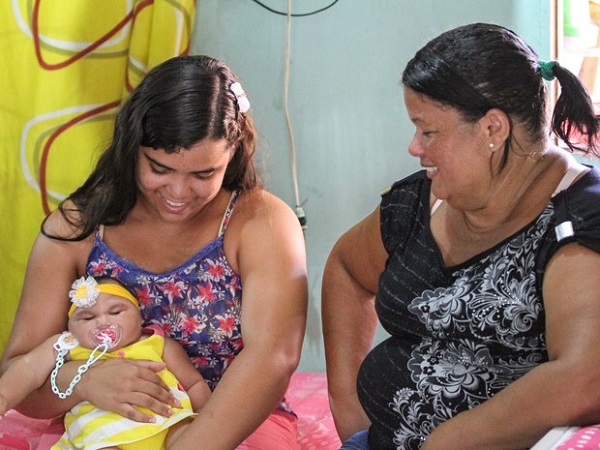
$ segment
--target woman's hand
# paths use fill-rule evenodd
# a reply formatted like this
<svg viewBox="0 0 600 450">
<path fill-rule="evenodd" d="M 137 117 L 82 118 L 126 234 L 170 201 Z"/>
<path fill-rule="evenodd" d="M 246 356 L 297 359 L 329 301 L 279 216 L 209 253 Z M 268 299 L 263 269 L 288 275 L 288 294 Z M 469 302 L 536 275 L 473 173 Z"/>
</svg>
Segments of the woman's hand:
<svg viewBox="0 0 600 450">
<path fill-rule="evenodd" d="M 83 376 L 74 389 L 75 395 L 82 400 L 85 400 L 100 408 L 117 413 L 127 418 L 140 422 L 152 422 L 156 419 L 147 412 L 143 412 L 138 408 L 142 407 L 162 416 L 168 417 L 172 414 L 171 407 L 179 407 L 179 403 L 174 397 L 165 382 L 156 374 L 166 367 L 165 363 L 148 361 L 133 361 L 121 359 L 110 359 L 96 362 Z M 68 375 L 59 373 L 58 382 L 61 390 L 66 389 L 73 378 Z M 68 372 L 74 373 L 80 361 L 64 364 L 76 366 L 69 368 Z"/>
</svg>

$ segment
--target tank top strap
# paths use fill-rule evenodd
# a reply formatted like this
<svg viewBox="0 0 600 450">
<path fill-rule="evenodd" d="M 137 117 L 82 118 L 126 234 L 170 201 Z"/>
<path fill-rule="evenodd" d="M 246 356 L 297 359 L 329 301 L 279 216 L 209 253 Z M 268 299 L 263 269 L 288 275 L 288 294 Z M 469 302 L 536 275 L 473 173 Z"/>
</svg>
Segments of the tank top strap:
<svg viewBox="0 0 600 450">
<path fill-rule="evenodd" d="M 222 219 L 220 226 L 218 235 L 219 237 L 223 235 L 225 231 L 234 208 L 236 201 L 239 196 L 240 192 L 239 190 L 234 190 L 231 195 L 229 200 L 228 205 Z M 104 232 L 104 225 L 102 224 L 98 226 L 97 234 L 102 241 Z"/>
<path fill-rule="evenodd" d="M 231 195 L 229 201 L 228 205 L 222 219 L 218 235 L 220 237 L 224 235 L 226 229 L 232 213 L 236 202 L 239 196 L 240 192 L 239 190 L 234 190 Z"/>
<path fill-rule="evenodd" d="M 440 199 L 436 199 L 434 203 L 431 207 L 430 212 L 430 216 L 432 216 L 442 203 L 444 201 Z"/>
</svg>

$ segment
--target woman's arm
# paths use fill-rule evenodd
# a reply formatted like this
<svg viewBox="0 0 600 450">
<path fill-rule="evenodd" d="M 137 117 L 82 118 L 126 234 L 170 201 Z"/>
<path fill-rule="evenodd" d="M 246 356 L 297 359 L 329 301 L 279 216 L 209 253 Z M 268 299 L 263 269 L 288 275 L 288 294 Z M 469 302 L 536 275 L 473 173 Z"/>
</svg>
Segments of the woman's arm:
<svg viewBox="0 0 600 450">
<path fill-rule="evenodd" d="M 171 371 L 178 381 L 187 392 L 193 406 L 193 410 L 197 412 L 206 402 L 210 396 L 211 392 L 206 382 L 200 373 L 191 362 L 188 355 L 178 342 L 165 336 L 165 344 L 163 354 L 163 359 L 167 365 L 167 368 Z"/>
<path fill-rule="evenodd" d="M 174 442 L 173 449 L 188 449 L 201 440 L 203 449 L 208 450 L 234 448 L 254 431 L 270 414 L 284 395 L 291 376 L 299 362 L 305 329 L 307 306 L 307 281 L 304 239 L 298 220 L 289 207 L 278 199 L 263 191 L 251 191 L 240 197 L 225 236 L 225 250 L 232 267 L 241 277 L 243 292 L 241 323 L 244 347 L 228 368 L 207 402 L 187 430 Z"/>
<path fill-rule="evenodd" d="M 322 286 L 322 313 L 329 396 L 330 405 L 338 434 L 343 441 L 355 432 L 368 427 L 370 423 L 359 402 L 356 387 L 358 370 L 364 358 L 371 348 L 378 321 L 374 308 L 374 298 L 378 288 L 379 277 L 384 268 L 387 255 L 381 240 L 379 214 L 379 208 L 365 219 L 353 227 L 340 238 L 330 253 L 324 270 Z"/>
<path fill-rule="evenodd" d="M 529 448 L 554 426 L 583 425 L 600 422 L 600 309 L 600 254 L 577 244 L 569 244 L 559 250 L 549 263 L 544 278 L 543 290 L 546 319 L 546 334 L 549 357 L 549 362 L 540 365 L 479 406 L 460 414 L 438 427 L 430 436 L 422 448 L 428 450 L 455 449 L 488 449 Z"/>
<path fill-rule="evenodd" d="M 41 234 L 37 238 L 30 253 L 20 300 L 10 336 L 4 352 L 0 369 L 3 374 L 11 360 L 32 351 L 49 337 L 67 329 L 67 313 L 69 306 L 68 292 L 73 281 L 84 274 L 94 236 L 79 242 L 69 242 L 50 239 Z M 163 368 L 162 363 L 115 361 L 97 362 L 84 375 L 71 396 L 63 400 L 58 398 L 51 390 L 49 380 L 16 407 L 20 412 L 31 417 L 49 418 L 62 414 L 84 399 L 135 420 L 149 420 L 131 405 L 145 406 L 160 414 L 168 414 L 169 406 L 174 400 L 163 382 L 154 372 Z M 72 231 L 71 227 L 58 212 L 54 212 L 46 222 L 47 231 L 59 235 L 69 235 Z M 58 384 L 62 391 L 66 388 L 77 372 L 80 362 L 72 362 L 64 365 L 59 373 Z M 120 383 L 114 383 L 114 379 L 119 379 Z"/>
<path fill-rule="evenodd" d="M 67 243 L 50 239 L 40 234 L 34 242 L 29 258 L 19 304 L 9 339 L 3 356 L 1 368 L 2 372 L 6 370 L 11 359 L 24 355 L 40 345 L 51 336 L 61 333 L 67 326 L 68 291 L 73 280 L 79 275 L 82 265 L 76 254 L 87 245 L 83 243 Z M 61 414 L 75 404 L 69 400 L 61 400 L 51 392 L 49 381 L 29 395 L 18 407 L 21 412 L 31 417 L 51 417 Z M 56 212 L 48 222 L 57 222 Z"/>
</svg>

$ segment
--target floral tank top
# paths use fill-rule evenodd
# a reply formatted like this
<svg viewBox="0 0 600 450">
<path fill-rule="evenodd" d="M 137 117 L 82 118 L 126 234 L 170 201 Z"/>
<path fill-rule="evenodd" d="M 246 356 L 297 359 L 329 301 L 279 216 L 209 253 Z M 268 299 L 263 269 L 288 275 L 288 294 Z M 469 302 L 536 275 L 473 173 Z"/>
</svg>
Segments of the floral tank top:
<svg viewBox="0 0 600 450">
<path fill-rule="evenodd" d="M 102 228 L 97 232 L 87 265 L 87 274 L 94 276 L 109 276 L 117 279 L 131 290 L 138 299 L 145 325 L 158 324 L 164 331 L 165 335 L 177 340 L 183 347 L 212 390 L 216 387 L 226 369 L 243 347 L 240 321 L 242 298 L 242 287 L 240 278 L 231 268 L 225 255 L 223 245 L 225 231 L 240 191 L 234 191 L 224 215 L 218 235 L 215 239 L 183 264 L 165 273 L 155 273 L 147 271 L 114 253 L 102 240 Z"/>
</svg>

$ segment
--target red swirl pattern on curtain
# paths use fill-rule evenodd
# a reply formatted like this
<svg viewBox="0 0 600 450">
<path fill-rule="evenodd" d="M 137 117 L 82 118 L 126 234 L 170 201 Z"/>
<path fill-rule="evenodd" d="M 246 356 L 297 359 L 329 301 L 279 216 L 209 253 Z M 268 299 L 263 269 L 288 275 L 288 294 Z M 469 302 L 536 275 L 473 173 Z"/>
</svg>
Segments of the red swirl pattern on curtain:
<svg viewBox="0 0 600 450">
<path fill-rule="evenodd" d="M 43 218 L 86 179 L 100 153 L 110 140 L 117 108 L 150 69 L 170 57 L 188 53 L 193 28 L 196 0 L 112 0 L 108 2 L 93 0 L 52 0 L 12 0 L 0 2 L 0 17 L 4 18 L 0 37 L 0 65 L 8 69 L 0 72 L 3 92 L 0 98 L 0 195 L 4 198 L 0 205 L 0 254 L 3 258 L 3 269 L 0 274 L 4 300 L 0 304 L 0 353 L 4 348 L 19 299 L 28 254 Z"/>
</svg>

